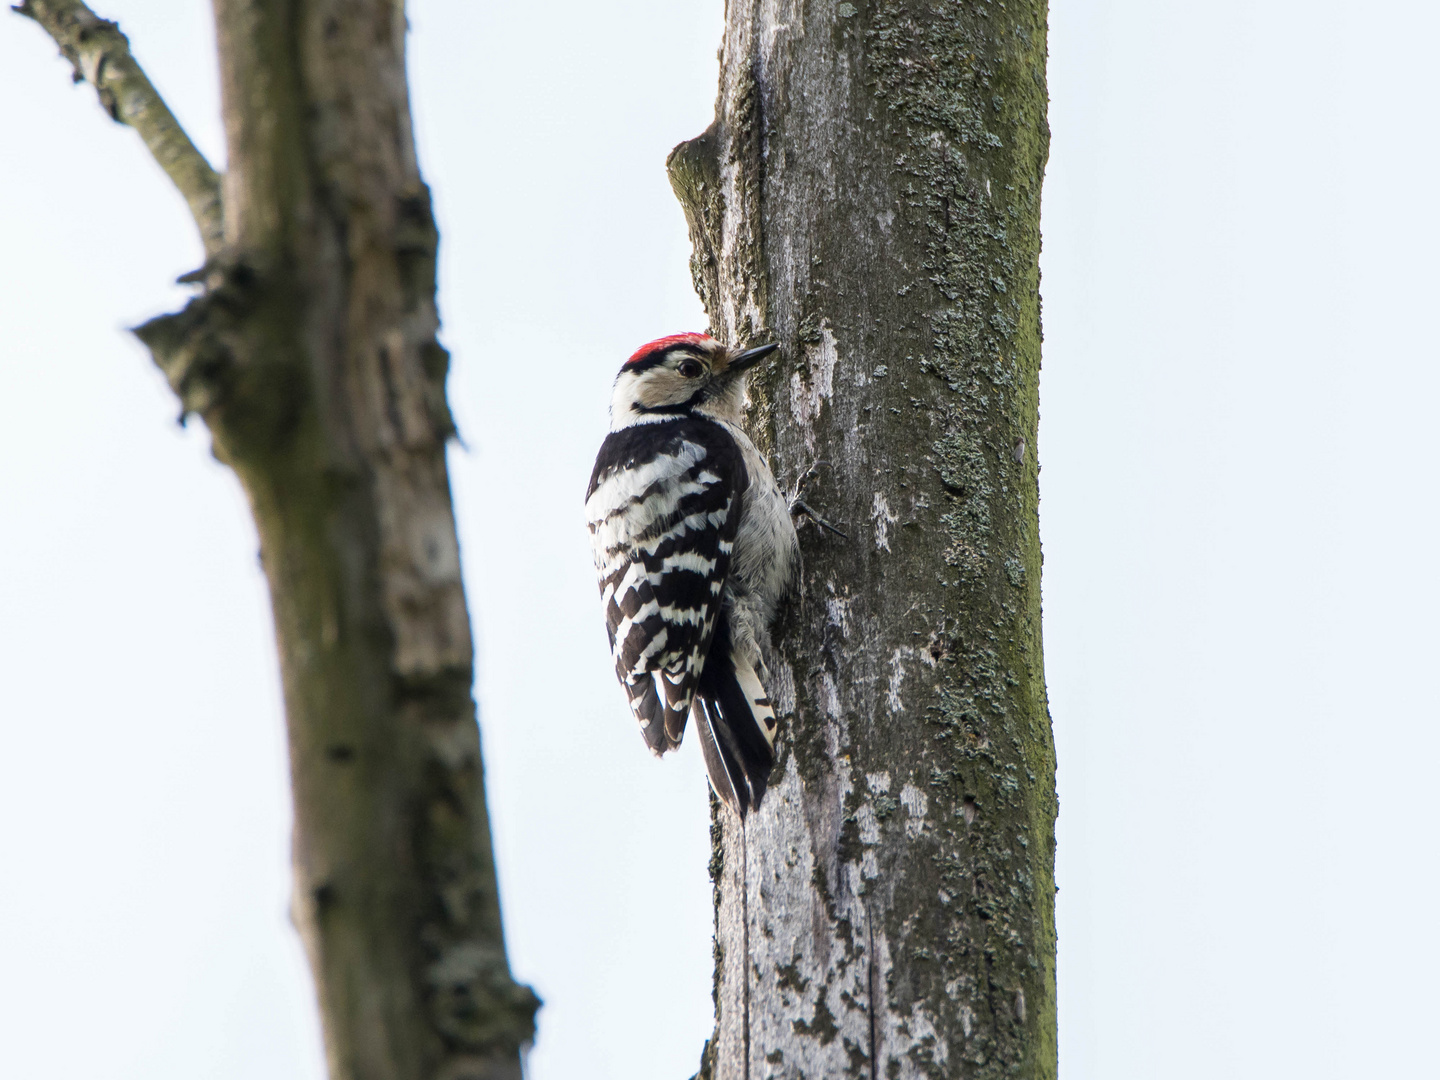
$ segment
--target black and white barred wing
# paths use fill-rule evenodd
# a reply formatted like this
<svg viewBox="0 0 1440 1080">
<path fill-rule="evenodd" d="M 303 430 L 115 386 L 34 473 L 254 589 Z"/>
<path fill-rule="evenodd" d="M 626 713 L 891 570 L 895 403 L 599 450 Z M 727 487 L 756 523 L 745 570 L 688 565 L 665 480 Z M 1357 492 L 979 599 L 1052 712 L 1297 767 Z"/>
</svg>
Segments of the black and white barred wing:
<svg viewBox="0 0 1440 1080">
<path fill-rule="evenodd" d="M 745 475 L 737 447 L 717 425 L 678 421 L 612 432 L 603 445 L 591 480 L 586 507 L 607 626 L 617 671 L 648 745 L 658 755 L 679 745 L 715 628 L 736 534 Z"/>
</svg>

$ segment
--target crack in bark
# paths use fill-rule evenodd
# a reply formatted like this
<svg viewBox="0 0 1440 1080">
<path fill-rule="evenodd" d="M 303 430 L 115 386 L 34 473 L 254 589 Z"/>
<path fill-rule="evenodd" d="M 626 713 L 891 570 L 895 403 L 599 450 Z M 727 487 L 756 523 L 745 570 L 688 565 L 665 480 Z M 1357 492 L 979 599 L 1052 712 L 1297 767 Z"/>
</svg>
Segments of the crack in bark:
<svg viewBox="0 0 1440 1080">
<path fill-rule="evenodd" d="M 740 843 L 742 859 L 742 924 L 743 944 L 742 975 L 744 982 L 744 1004 L 743 1023 L 745 1080 L 751 1080 L 751 979 L 750 974 L 753 963 L 750 952 L 749 890 L 747 829 L 746 820 L 742 817 L 739 824 Z"/>
<path fill-rule="evenodd" d="M 865 904 L 867 923 L 868 949 L 868 1014 L 870 1034 L 870 1072 L 871 1080 L 878 1080 L 880 1042 L 876 1000 L 876 954 L 873 907 L 867 896 Z"/>
</svg>

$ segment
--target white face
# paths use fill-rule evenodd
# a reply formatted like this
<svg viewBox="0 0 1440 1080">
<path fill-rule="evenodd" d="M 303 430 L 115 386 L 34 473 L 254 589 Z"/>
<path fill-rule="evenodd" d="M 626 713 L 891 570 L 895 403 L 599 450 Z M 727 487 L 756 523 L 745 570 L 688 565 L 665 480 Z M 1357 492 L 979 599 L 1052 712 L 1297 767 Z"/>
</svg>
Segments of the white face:
<svg viewBox="0 0 1440 1080">
<path fill-rule="evenodd" d="M 677 348 L 670 351 L 661 363 L 649 368 L 634 378 L 634 401 L 645 409 L 653 409 L 679 405 L 691 399 L 710 382 L 712 372 L 710 360 L 696 350 Z"/>
<path fill-rule="evenodd" d="M 681 346 L 669 350 L 661 361 L 637 373 L 623 369 L 617 378 L 612 399 L 612 427 L 617 429 L 639 422 L 663 420 L 674 416 L 676 411 L 692 402 L 697 412 L 720 419 L 729 419 L 733 411 L 737 420 L 744 379 L 738 373 L 726 374 L 728 355 L 722 348 L 712 352 L 689 346 Z"/>
</svg>

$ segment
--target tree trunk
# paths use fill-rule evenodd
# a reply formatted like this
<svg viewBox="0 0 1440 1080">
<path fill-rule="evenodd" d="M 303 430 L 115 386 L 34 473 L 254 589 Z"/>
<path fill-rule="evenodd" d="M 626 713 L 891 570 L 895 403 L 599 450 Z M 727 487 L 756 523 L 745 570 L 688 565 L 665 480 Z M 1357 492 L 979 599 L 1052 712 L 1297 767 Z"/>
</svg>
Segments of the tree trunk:
<svg viewBox="0 0 1440 1080">
<path fill-rule="evenodd" d="M 834 4 L 729 0 L 716 124 L 670 155 L 671 178 L 691 225 L 694 277 L 716 335 L 732 341 L 780 340 L 783 358 L 752 378 L 751 430 L 807 502 L 849 536 L 804 529 L 804 595 L 776 632 L 772 695 L 787 715 L 770 793 L 746 821 L 718 809 L 715 818 L 717 1028 L 701 1067 L 711 1079 L 1054 1076 L 1057 1071 L 1053 899 L 1054 754 L 1043 679 L 1036 442 L 1040 342 L 1038 276 L 1040 190 L 1047 145 L 1043 0 L 938 5 L 929 0 L 866 0 Z"/>
<path fill-rule="evenodd" d="M 237 472 L 254 512 L 275 619 L 288 721 L 295 812 L 293 912 L 316 978 L 332 1080 L 519 1080 L 521 1047 L 532 1037 L 536 998 L 511 978 L 504 949 L 471 684 L 472 650 L 445 459 L 451 424 L 444 389 L 448 356 L 436 340 L 435 273 L 437 234 L 415 156 L 404 65 L 405 13 L 394 0 L 215 0 L 229 164 L 222 188 L 132 59 L 122 35 L 75 0 L 30 0 L 21 10 L 45 26 L 116 119 L 135 126 L 192 206 L 210 260 L 194 277 L 201 292 L 184 310 L 138 328 L 188 413 L 205 419 L 217 457 Z"/>
</svg>

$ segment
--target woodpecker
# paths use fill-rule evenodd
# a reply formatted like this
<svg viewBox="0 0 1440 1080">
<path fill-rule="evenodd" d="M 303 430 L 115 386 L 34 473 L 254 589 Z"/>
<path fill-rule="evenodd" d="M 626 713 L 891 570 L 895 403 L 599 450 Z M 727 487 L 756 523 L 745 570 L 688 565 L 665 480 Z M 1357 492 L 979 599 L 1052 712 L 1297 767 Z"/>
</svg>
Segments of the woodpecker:
<svg viewBox="0 0 1440 1080">
<path fill-rule="evenodd" d="M 621 366 L 612 393 L 610 430 L 600 449 L 587 491 L 586 514 L 616 672 L 648 746 L 658 757 L 680 745 L 689 713 L 693 712 L 710 781 L 719 798 L 741 817 L 760 803 L 773 764 L 776 717 L 766 686 L 769 629 L 781 601 L 796 587 L 800 568 L 799 545 L 789 506 L 765 460 L 741 427 L 746 372 L 778 347 L 775 343 L 746 350 L 731 349 L 703 333 L 666 336 L 641 347 Z"/>
</svg>

